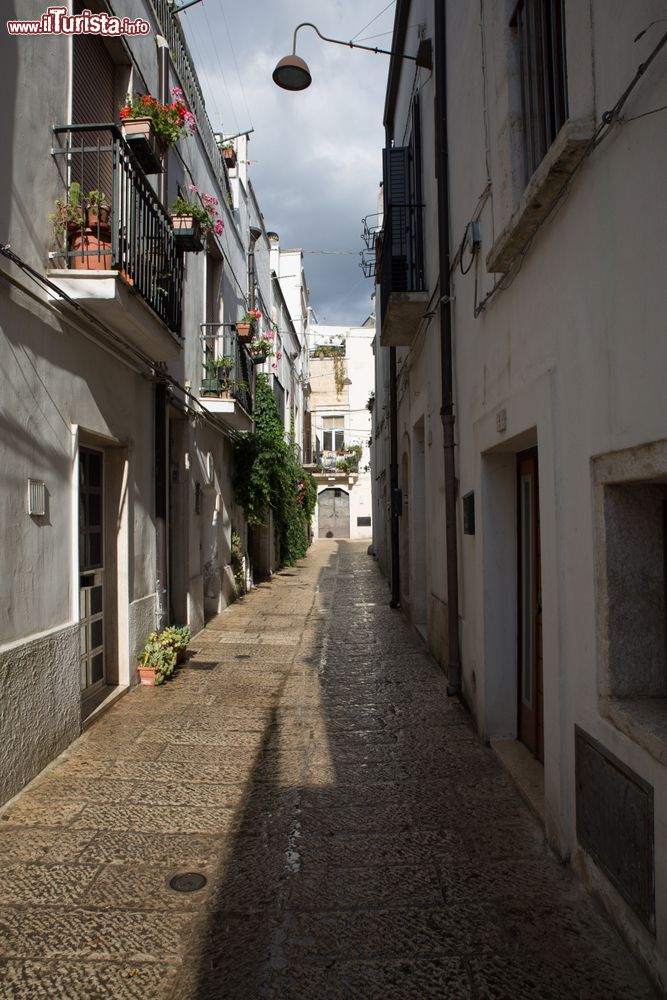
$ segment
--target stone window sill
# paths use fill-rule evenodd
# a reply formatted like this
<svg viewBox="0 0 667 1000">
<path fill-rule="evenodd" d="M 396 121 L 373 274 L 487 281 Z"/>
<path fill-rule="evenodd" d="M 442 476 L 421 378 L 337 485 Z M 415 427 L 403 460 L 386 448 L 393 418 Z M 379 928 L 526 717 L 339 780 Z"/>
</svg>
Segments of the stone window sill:
<svg viewBox="0 0 667 1000">
<path fill-rule="evenodd" d="M 508 272 L 516 260 L 552 209 L 565 184 L 580 162 L 595 131 L 595 126 L 592 121 L 570 120 L 564 124 L 550 148 L 529 182 L 518 206 L 510 221 L 493 245 L 487 257 L 486 263 L 488 272 Z"/>
<path fill-rule="evenodd" d="M 642 699 L 611 699 L 603 701 L 601 705 L 602 714 L 622 732 L 644 749 L 661 764 L 667 764 L 667 696 Z"/>
</svg>

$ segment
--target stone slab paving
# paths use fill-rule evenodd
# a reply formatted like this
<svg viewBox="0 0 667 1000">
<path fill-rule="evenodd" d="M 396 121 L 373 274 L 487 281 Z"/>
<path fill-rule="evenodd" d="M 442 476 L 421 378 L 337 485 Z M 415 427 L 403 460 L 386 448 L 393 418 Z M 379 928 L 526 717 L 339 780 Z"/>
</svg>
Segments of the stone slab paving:
<svg viewBox="0 0 667 1000">
<path fill-rule="evenodd" d="M 575 878 L 546 848 L 542 829 L 521 801 L 491 751 L 480 746 L 464 708 L 447 698 L 445 678 L 399 613 L 388 608 L 388 590 L 363 542 L 318 542 L 300 566 L 281 573 L 217 617 L 193 642 L 191 658 L 171 682 L 159 689 L 137 689 L 122 699 L 1 813 L 0 821 L 0 999 L 9 1000 L 112 998 L 150 1000 L 424 1000 L 429 998 L 643 1000 L 656 996 L 646 978 Z M 168 886 L 173 874 L 199 871 L 209 880 L 202 890 L 182 895 Z"/>
</svg>

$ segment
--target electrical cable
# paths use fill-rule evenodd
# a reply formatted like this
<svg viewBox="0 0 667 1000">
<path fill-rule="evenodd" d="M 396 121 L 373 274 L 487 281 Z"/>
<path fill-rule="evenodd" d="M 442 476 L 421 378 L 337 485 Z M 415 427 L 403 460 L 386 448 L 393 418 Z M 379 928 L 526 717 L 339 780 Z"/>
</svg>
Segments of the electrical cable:
<svg viewBox="0 0 667 1000">
<path fill-rule="evenodd" d="M 182 393 L 185 399 L 196 403 L 199 409 L 184 404 L 186 409 L 196 418 L 202 419 L 217 430 L 232 439 L 236 439 L 236 433 L 229 430 L 205 410 L 199 399 L 165 370 L 159 367 L 159 363 L 155 361 L 139 349 L 128 343 L 78 302 L 60 289 L 57 285 L 34 268 L 15 253 L 9 244 L 4 245 L 0 244 L 0 254 L 20 268 L 33 281 L 65 301 L 97 328 L 109 339 L 115 342 L 125 354 L 132 356 L 148 368 L 143 374 L 155 382 L 161 382 Z M 0 269 L 0 274 L 12 283 L 12 277 Z"/>
<path fill-rule="evenodd" d="M 354 41 L 356 39 L 372 24 L 377 20 L 391 7 L 395 5 L 396 0 L 390 0 L 390 2 L 367 24 L 354 35 L 350 41 Z"/>
<path fill-rule="evenodd" d="M 225 13 L 223 0 L 218 0 L 220 9 L 229 41 L 235 68 L 239 83 L 242 97 L 251 127 L 253 126 L 253 118 L 248 104 L 246 95 L 238 65 L 237 59 L 231 34 Z"/>
<path fill-rule="evenodd" d="M 632 79 L 613 106 L 601 115 L 600 121 L 584 150 L 581 157 L 557 193 L 553 203 L 545 217 L 541 220 L 520 251 L 518 259 L 513 266 L 510 272 L 497 282 L 479 303 L 475 305 L 474 316 L 478 317 L 492 297 L 498 292 L 509 288 L 522 268 L 523 261 L 531 246 L 533 241 L 544 225 L 552 220 L 558 212 L 575 179 L 591 155 L 611 133 L 616 125 L 621 123 L 620 112 L 635 88 L 657 56 L 667 42 L 667 31 L 661 38 L 644 62 L 640 63 Z"/>
</svg>

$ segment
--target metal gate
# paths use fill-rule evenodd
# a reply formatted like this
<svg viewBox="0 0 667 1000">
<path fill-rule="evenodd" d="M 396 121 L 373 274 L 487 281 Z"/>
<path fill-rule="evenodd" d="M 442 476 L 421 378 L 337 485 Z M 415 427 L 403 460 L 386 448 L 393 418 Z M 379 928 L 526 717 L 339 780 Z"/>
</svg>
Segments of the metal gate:
<svg viewBox="0 0 667 1000">
<path fill-rule="evenodd" d="M 350 534 L 350 500 L 349 495 L 345 490 L 334 488 L 327 488 L 318 495 L 318 538 L 348 538 Z"/>
</svg>

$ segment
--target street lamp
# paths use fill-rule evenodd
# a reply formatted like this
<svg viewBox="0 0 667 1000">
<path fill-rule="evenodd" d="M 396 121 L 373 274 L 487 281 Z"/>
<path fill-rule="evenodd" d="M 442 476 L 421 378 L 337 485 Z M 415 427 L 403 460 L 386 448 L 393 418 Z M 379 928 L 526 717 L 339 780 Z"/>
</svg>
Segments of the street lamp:
<svg viewBox="0 0 667 1000">
<path fill-rule="evenodd" d="M 430 39 L 422 39 L 419 44 L 416 56 L 407 55 L 374 47 L 370 47 L 349 41 L 338 40 L 324 36 L 315 25 L 309 22 L 303 22 L 294 30 L 292 54 L 281 59 L 276 66 L 272 75 L 274 82 L 283 89 L 294 91 L 298 91 L 306 89 L 312 81 L 312 77 L 305 61 L 296 55 L 296 37 L 299 30 L 303 27 L 311 27 L 322 40 L 352 48 L 357 48 L 376 53 L 391 55 L 415 61 L 417 66 L 431 70 L 432 64 L 431 43 Z"/>
</svg>

